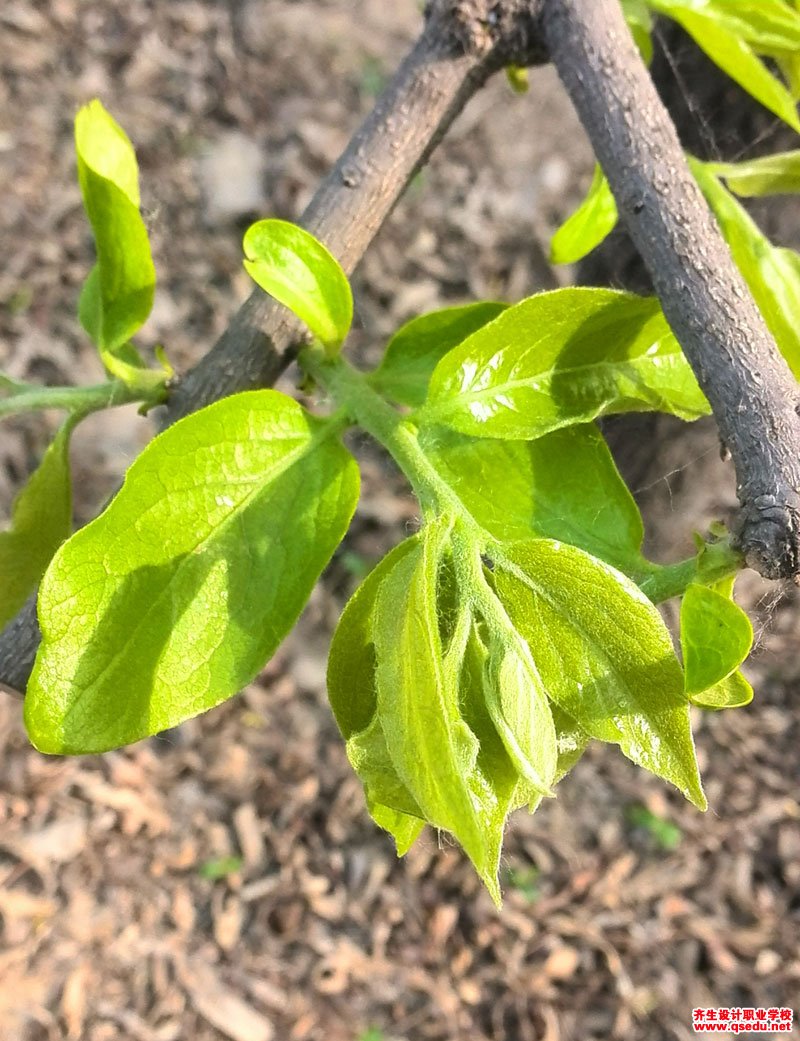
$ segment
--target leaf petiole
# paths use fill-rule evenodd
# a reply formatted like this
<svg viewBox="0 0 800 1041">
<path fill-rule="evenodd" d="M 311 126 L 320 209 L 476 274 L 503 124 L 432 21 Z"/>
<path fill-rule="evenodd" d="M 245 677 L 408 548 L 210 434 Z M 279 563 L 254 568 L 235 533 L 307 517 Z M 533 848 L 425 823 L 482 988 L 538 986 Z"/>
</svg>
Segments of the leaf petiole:
<svg viewBox="0 0 800 1041">
<path fill-rule="evenodd" d="M 132 389 L 120 380 L 113 380 L 86 387 L 46 387 L 14 381 L 12 393 L 7 397 L 0 398 L 0 419 L 6 416 L 29 411 L 48 409 L 62 409 L 78 415 L 83 415 L 103 409 L 141 401 L 148 401 L 149 397 L 140 389 Z"/>
</svg>

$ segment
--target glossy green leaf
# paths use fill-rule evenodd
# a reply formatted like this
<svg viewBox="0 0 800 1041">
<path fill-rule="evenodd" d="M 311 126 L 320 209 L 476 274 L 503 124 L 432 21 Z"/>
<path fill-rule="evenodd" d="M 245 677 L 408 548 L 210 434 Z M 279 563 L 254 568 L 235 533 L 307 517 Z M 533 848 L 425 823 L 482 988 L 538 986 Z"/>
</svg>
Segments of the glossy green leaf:
<svg viewBox="0 0 800 1041">
<path fill-rule="evenodd" d="M 783 42 L 782 46 L 792 48 L 800 45 L 800 32 L 794 28 L 789 33 L 771 34 L 766 31 L 759 33 L 751 20 L 741 19 L 734 22 L 724 17 L 726 12 L 735 11 L 739 6 L 739 2 L 714 3 L 697 0 L 649 0 L 652 7 L 677 21 L 694 39 L 700 48 L 727 74 L 763 105 L 800 133 L 800 125 L 795 104 L 790 92 L 755 53 L 754 47 L 763 53 L 778 44 L 774 41 L 796 40 L 792 43 Z M 799 29 L 800 23 L 788 8 L 784 8 Z M 752 9 L 752 5 L 742 4 L 741 10 Z M 743 32 L 743 26 L 749 26 L 748 32 Z M 773 44 L 766 44 L 767 39 L 773 40 Z"/>
<path fill-rule="evenodd" d="M 47 450 L 40 464 L 16 498 L 13 505 L 10 530 L 0 532 L 0 586 L 2 593 L 0 604 L 0 629 L 15 616 L 37 584 L 61 543 L 69 537 L 71 529 L 71 491 L 69 465 L 69 439 L 75 423 L 69 419 L 61 428 Z"/>
<path fill-rule="evenodd" d="M 548 694 L 590 737 L 618 744 L 625 755 L 637 764 L 676 785 L 699 808 L 706 808 L 696 762 L 682 673 L 667 630 L 656 608 L 627 578 L 579 549 L 551 540 L 532 540 L 504 546 L 502 559 L 496 560 L 492 579 L 511 620 L 527 642 Z"/>
<path fill-rule="evenodd" d="M 155 276 L 146 227 L 139 211 L 138 169 L 133 146 L 124 132 L 96 99 L 80 109 L 74 123 L 79 179 L 84 205 L 95 238 L 97 262 L 85 283 L 79 306 L 80 321 L 100 350 L 104 361 L 110 369 L 120 349 L 147 319 L 153 304 Z"/>
<path fill-rule="evenodd" d="M 730 676 L 746 658 L 752 646 L 753 632 L 749 618 L 731 598 L 707 586 L 692 582 L 682 598 L 680 619 L 686 693 L 690 695 L 698 695 Z"/>
<path fill-rule="evenodd" d="M 691 160 L 691 168 L 718 221 L 733 256 L 781 352 L 787 361 L 796 378 L 800 379 L 800 257 L 792 250 L 774 247 L 762 233 L 744 209 L 708 170 L 705 165 L 695 160 Z"/>
<path fill-rule="evenodd" d="M 442 427 L 425 430 L 421 443 L 428 457 L 476 521 L 495 538 L 506 542 L 538 536 L 560 539 L 588 551 L 630 575 L 640 575 L 652 566 L 640 555 L 644 528 L 639 510 L 617 470 L 605 440 L 594 425 L 585 424 L 555 431 L 534 441 L 505 441 L 467 437 Z"/>
<path fill-rule="evenodd" d="M 707 710 L 719 710 L 743 707 L 749 704 L 753 698 L 753 689 L 741 672 L 735 671 L 729 676 L 713 686 L 694 695 L 690 695 L 690 701 L 699 708 Z"/>
<path fill-rule="evenodd" d="M 600 244 L 614 228 L 618 220 L 617 204 L 600 166 L 596 165 L 589 191 L 580 205 L 555 232 L 550 245 L 550 261 L 555 264 L 576 263 Z"/>
<path fill-rule="evenodd" d="M 569 288 L 538 294 L 510 308 L 445 356 L 434 371 L 427 401 L 420 415 L 421 425 L 444 425 L 473 436 L 519 440 L 531 440 L 557 429 L 616 412 L 662 410 L 691 421 L 710 409 L 656 300 L 605 289 Z"/>
<path fill-rule="evenodd" d="M 800 149 L 789 152 L 779 153 L 749 160 L 729 163 L 717 162 L 705 164 L 708 172 L 724 179 L 729 189 L 741 197 L 758 197 L 779 194 L 789 194 L 800 193 Z"/>
<path fill-rule="evenodd" d="M 623 13 L 638 49 L 645 63 L 649 64 L 652 59 L 653 48 L 651 35 L 652 23 L 652 16 L 648 7 L 646 0 L 621 0 Z"/>
<path fill-rule="evenodd" d="M 357 464 L 339 442 L 330 423 L 314 418 L 285 395 L 266 390 L 232 396 L 184 419 L 156 438 L 134 462 L 119 493 L 104 513 L 65 544 L 53 560 L 40 586 L 39 617 L 43 638 L 25 702 L 27 732 L 37 749 L 53 753 L 101 752 L 172 727 L 232 696 L 257 673 L 295 622 L 318 577 L 347 528 L 358 494 Z"/>
<path fill-rule="evenodd" d="M 353 300 L 349 282 L 338 261 L 314 236 L 297 225 L 277 219 L 256 221 L 244 235 L 245 269 L 257 284 L 300 318 L 332 355 L 337 353 L 349 331 L 353 315 Z"/>
<path fill-rule="evenodd" d="M 414 318 L 399 329 L 389 341 L 380 365 L 369 377 L 369 381 L 375 390 L 398 403 L 416 407 L 424 402 L 432 373 L 442 357 L 473 333 L 488 324 L 507 308 L 506 304 L 495 302 L 480 302 L 463 306 L 447 308 Z"/>
</svg>

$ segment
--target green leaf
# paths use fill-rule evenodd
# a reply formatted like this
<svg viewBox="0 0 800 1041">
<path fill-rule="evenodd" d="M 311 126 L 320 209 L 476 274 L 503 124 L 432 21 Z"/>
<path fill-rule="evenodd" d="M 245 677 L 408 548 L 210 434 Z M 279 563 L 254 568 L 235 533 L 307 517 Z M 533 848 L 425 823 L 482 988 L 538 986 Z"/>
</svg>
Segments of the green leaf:
<svg viewBox="0 0 800 1041">
<path fill-rule="evenodd" d="M 733 256 L 779 348 L 796 378 L 800 379 L 800 257 L 789 249 L 773 247 L 743 208 L 709 171 L 706 165 L 696 160 L 690 160 L 691 169 L 716 217 Z"/>
<path fill-rule="evenodd" d="M 652 566 L 640 554 L 644 528 L 639 510 L 617 470 L 605 440 L 595 426 L 586 424 L 555 431 L 534 441 L 503 441 L 468 437 L 442 427 L 425 430 L 420 443 L 433 464 L 475 520 L 498 541 L 510 541 L 538 536 L 560 539 L 585 550 L 632 576 L 644 573 Z"/>
<path fill-rule="evenodd" d="M 682 674 L 667 630 L 657 610 L 628 578 L 578 549 L 552 540 L 532 540 L 503 546 L 503 557 L 496 560 L 492 580 L 511 620 L 527 642 L 549 697 L 592 738 L 618 744 L 625 755 L 637 764 L 676 785 L 701 810 L 706 806 L 696 763 Z"/>
<path fill-rule="evenodd" d="M 487 629 L 487 654 L 484 669 L 484 695 L 488 713 L 513 765 L 526 784 L 537 795 L 552 796 L 550 786 L 556 772 L 557 744 L 552 715 L 541 678 L 526 646 L 505 613 L 499 611 L 483 619 Z"/>
<path fill-rule="evenodd" d="M 648 7 L 646 0 L 621 0 L 623 12 L 627 23 L 642 57 L 646 64 L 651 63 L 653 50 L 651 34 L 652 24 L 652 16 Z"/>
<path fill-rule="evenodd" d="M 359 492 L 356 464 L 336 438 L 334 424 L 311 417 L 294 400 L 266 389 L 232 396 L 184 419 L 156 438 L 134 462 L 119 493 L 104 513 L 63 545 L 40 584 L 39 615 L 43 638 L 25 702 L 26 725 L 34 746 L 52 754 L 102 752 L 172 727 L 232 696 L 259 671 L 295 622 L 318 577 L 347 528 Z"/>
<path fill-rule="evenodd" d="M 459 713 L 457 688 L 452 673 L 445 672 L 436 603 L 437 575 L 445 549 L 449 525 L 442 521 L 427 525 L 418 544 L 393 567 L 378 589 L 373 626 L 376 661 L 378 714 L 392 764 L 428 822 L 453 834 L 464 848 L 484 882 L 491 888 L 496 869 L 479 807 L 479 794 L 471 783 L 480 744 Z"/>
<path fill-rule="evenodd" d="M 257 284 L 300 318 L 323 344 L 331 357 L 337 353 L 351 326 L 353 314 L 352 292 L 347 277 L 335 257 L 311 234 L 295 224 L 277 219 L 256 221 L 245 233 L 243 245 L 245 256 L 244 267 Z"/>
<path fill-rule="evenodd" d="M 396 843 L 398 855 L 405 855 L 424 826 L 422 812 L 400 780 L 390 760 L 377 709 L 373 620 L 376 598 L 382 582 L 398 561 L 411 551 L 419 541 L 416 536 L 401 543 L 380 562 L 361 584 L 347 605 L 338 623 L 329 652 L 327 679 L 328 697 L 339 728 L 347 744 L 347 754 L 353 768 L 364 784 L 368 809 L 374 821 L 392 835 Z"/>
<path fill-rule="evenodd" d="M 732 163 L 715 162 L 706 164 L 707 171 L 715 176 L 724 178 L 729 189 L 742 197 L 757 197 L 781 194 L 792 194 L 800 192 L 800 149 Z"/>
<path fill-rule="evenodd" d="M 428 399 L 419 416 L 421 425 L 443 424 L 468 435 L 517 440 L 533 439 L 557 429 L 616 412 L 662 410 L 691 421 L 710 409 L 656 300 L 604 289 L 569 288 L 538 294 L 507 310 L 488 326 L 472 335 L 440 361 L 432 377 Z"/>
<path fill-rule="evenodd" d="M 705 710 L 719 710 L 742 707 L 750 703 L 753 698 L 753 689 L 741 672 L 736 671 L 712 687 L 690 697 L 692 704 Z"/>
<path fill-rule="evenodd" d="M 800 14 L 783 0 L 690 0 L 647 0 L 651 7 L 677 20 L 685 13 L 710 20 L 728 32 L 745 40 L 759 53 L 771 53 L 777 50 L 794 50 L 800 48 Z"/>
<path fill-rule="evenodd" d="M 592 183 L 586 196 L 578 208 L 555 232 L 550 245 L 550 261 L 555 264 L 576 263 L 601 243 L 614 228 L 618 220 L 618 209 L 609 185 L 598 163 L 595 167 Z"/>
<path fill-rule="evenodd" d="M 800 121 L 793 98 L 787 89 L 757 56 L 753 48 L 763 52 L 773 47 L 794 48 L 800 45 L 800 34 L 794 27 L 788 34 L 759 31 L 752 19 L 731 21 L 725 14 L 739 7 L 739 2 L 722 4 L 692 0 L 649 0 L 653 8 L 677 21 L 694 39 L 700 48 L 727 74 L 763 105 L 778 116 L 794 129 L 800 132 Z M 800 22 L 790 10 L 784 7 L 787 15 L 800 30 Z M 753 5 L 742 4 L 742 10 L 753 10 Z M 742 31 L 744 26 L 748 27 L 746 33 Z"/>
<path fill-rule="evenodd" d="M 111 371 L 117 352 L 144 323 L 152 308 L 155 284 L 155 276 L 146 227 L 139 211 L 138 169 L 132 143 L 99 101 L 95 100 L 79 110 L 75 123 L 75 136 L 79 180 L 85 209 L 95 237 L 97 261 L 84 286 L 79 305 L 79 317 L 86 330 L 98 346 L 104 362 Z M 115 375 L 125 378 L 120 370 Z"/>
<path fill-rule="evenodd" d="M 463 306 L 447 308 L 414 318 L 399 329 L 389 341 L 380 365 L 369 377 L 369 382 L 376 391 L 398 403 L 418 408 L 424 401 L 431 376 L 441 358 L 473 333 L 488 324 L 507 308 L 506 304 L 495 302 L 480 302 Z"/>
<path fill-rule="evenodd" d="M 680 626 L 685 675 L 685 690 L 689 696 L 700 695 L 729 677 L 746 658 L 752 646 L 753 632 L 749 618 L 730 597 L 712 588 L 693 582 L 688 587 L 681 603 Z"/>
<path fill-rule="evenodd" d="M 12 509 L 11 529 L 0 533 L 0 586 L 4 593 L 0 606 L 0 629 L 15 616 L 37 584 L 61 543 L 69 537 L 71 529 L 71 493 L 69 463 L 69 440 L 76 421 L 68 420 L 62 426 L 47 450 L 41 462 L 15 500 Z"/>
</svg>

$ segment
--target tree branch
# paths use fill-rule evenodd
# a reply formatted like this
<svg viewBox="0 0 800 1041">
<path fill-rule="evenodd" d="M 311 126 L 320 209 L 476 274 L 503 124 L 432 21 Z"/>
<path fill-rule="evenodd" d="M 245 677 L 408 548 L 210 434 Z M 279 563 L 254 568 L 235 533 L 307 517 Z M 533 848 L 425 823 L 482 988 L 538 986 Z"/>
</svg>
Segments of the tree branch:
<svg viewBox="0 0 800 1041">
<path fill-rule="evenodd" d="M 348 273 L 352 272 L 412 178 L 429 157 L 464 105 L 495 71 L 508 64 L 531 65 L 546 61 L 537 19 L 540 0 L 428 0 L 423 33 L 378 101 L 318 190 L 301 219 L 303 226 L 324 242 Z M 225 396 L 245 390 L 272 386 L 294 357 L 305 336 L 305 327 L 285 308 L 256 287 L 216 344 L 173 388 L 161 417 L 163 427 Z M 14 621 L 0 634 L 0 688 L 21 692 L 26 687 L 40 639 L 33 595 Z"/>
<path fill-rule="evenodd" d="M 675 130 L 626 27 L 618 0 L 543 0 L 541 29 L 551 58 L 577 110 L 616 199 L 622 219 L 651 276 L 664 311 L 712 407 L 723 440 L 734 460 L 741 511 L 734 536 L 749 565 L 767 578 L 796 577 L 800 569 L 800 419 L 796 411 L 800 393 L 732 259 L 716 223 L 688 167 Z"/>
</svg>

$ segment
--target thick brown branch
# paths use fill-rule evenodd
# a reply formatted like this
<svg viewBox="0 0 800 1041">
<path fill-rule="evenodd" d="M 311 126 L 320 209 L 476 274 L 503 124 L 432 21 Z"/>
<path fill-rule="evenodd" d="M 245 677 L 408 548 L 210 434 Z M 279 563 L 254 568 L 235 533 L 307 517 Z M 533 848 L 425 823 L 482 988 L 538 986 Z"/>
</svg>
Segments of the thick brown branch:
<svg viewBox="0 0 800 1041">
<path fill-rule="evenodd" d="M 686 164 L 673 124 L 660 101 L 626 27 L 618 0 L 543 0 L 542 31 L 551 58 L 577 110 L 611 186 L 626 227 L 648 269 L 667 318 L 683 348 L 712 407 L 723 441 L 731 451 L 737 474 L 737 491 L 742 508 L 735 535 L 749 565 L 768 578 L 794 577 L 800 569 L 800 427 L 798 389 L 732 259 L 716 223 Z"/>
<path fill-rule="evenodd" d="M 300 222 L 327 245 L 348 273 L 354 269 L 414 174 L 426 161 L 464 105 L 494 71 L 506 64 L 530 65 L 544 60 L 536 16 L 542 0 L 429 0 L 422 35 L 375 106 L 313 198 Z M 259 289 L 253 290 L 213 349 L 176 384 L 161 420 L 165 426 L 221 398 L 240 391 L 273 385 L 295 356 L 305 334 L 301 322 Z M 24 691 L 39 642 L 33 597 L 22 613 L 0 635 L 0 685 Z"/>
</svg>

